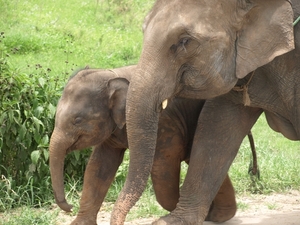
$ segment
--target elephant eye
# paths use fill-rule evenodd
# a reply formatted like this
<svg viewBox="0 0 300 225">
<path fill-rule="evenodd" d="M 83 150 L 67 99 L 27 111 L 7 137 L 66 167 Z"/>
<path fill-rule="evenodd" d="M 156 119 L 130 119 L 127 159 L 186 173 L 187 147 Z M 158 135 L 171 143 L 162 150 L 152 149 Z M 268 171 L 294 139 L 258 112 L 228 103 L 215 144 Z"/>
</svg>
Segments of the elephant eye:
<svg viewBox="0 0 300 225">
<path fill-rule="evenodd" d="M 187 49 L 186 48 L 190 41 L 190 38 L 186 37 L 181 39 L 180 38 L 178 45 L 179 49 L 177 50 L 184 50 L 185 53 L 187 53 Z"/>
<path fill-rule="evenodd" d="M 81 123 L 82 122 L 82 118 L 81 117 L 77 117 L 74 121 L 74 125 L 77 125 Z"/>
<path fill-rule="evenodd" d="M 190 38 L 182 38 L 179 42 L 179 43 L 181 46 L 185 46 L 187 43 L 188 45 L 189 39 Z"/>
<path fill-rule="evenodd" d="M 171 52 L 176 53 L 176 52 L 182 50 L 183 48 L 186 52 L 186 46 L 190 41 L 191 40 L 187 37 L 185 38 L 180 39 L 178 43 L 177 44 L 173 44 L 170 48 Z"/>
</svg>

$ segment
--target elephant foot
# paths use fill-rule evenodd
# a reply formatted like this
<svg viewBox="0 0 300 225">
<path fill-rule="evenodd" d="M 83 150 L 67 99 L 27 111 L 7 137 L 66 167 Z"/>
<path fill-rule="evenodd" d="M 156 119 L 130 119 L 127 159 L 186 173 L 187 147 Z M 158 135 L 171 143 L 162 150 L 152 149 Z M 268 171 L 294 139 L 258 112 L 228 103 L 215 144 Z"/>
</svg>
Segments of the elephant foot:
<svg viewBox="0 0 300 225">
<path fill-rule="evenodd" d="M 199 222 L 200 221 L 194 220 L 188 220 L 185 218 L 179 218 L 173 215 L 169 214 L 169 215 L 162 217 L 156 221 L 151 224 L 154 225 L 190 225 L 203 224 Z"/>
<path fill-rule="evenodd" d="M 78 217 L 73 221 L 72 221 L 70 225 L 97 225 L 97 224 L 96 220 L 93 220 L 86 218 L 87 219 L 83 218 L 78 218 Z"/>
<path fill-rule="evenodd" d="M 237 208 L 236 204 L 232 205 L 233 206 L 223 207 L 225 206 L 221 207 L 219 205 L 219 207 L 213 204 L 212 205 L 206 218 L 205 221 L 220 222 L 224 222 L 234 217 L 235 214 L 237 210 Z"/>
</svg>

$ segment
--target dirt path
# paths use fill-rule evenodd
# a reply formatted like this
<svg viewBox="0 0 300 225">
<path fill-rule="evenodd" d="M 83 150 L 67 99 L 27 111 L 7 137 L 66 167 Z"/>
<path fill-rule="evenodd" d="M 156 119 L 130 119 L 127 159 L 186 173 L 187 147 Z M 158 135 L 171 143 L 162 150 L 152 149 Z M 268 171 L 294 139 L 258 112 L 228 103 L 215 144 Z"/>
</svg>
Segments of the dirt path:
<svg viewBox="0 0 300 225">
<path fill-rule="evenodd" d="M 222 224 L 227 225 L 300 225 L 300 191 L 292 191 L 286 194 L 275 194 L 266 196 L 264 195 L 255 195 L 243 197 L 239 197 L 237 200 L 240 208 L 234 218 Z M 98 215 L 97 221 L 98 225 L 109 225 L 110 212 L 101 212 Z M 150 225 L 156 218 L 147 218 L 145 219 L 137 219 L 130 222 L 124 223 L 127 225 Z M 59 225 L 65 225 L 69 224 L 76 217 L 72 217 L 61 212 L 62 223 L 59 223 Z M 217 223 L 208 222 L 204 222 L 204 225 L 214 225 Z"/>
</svg>

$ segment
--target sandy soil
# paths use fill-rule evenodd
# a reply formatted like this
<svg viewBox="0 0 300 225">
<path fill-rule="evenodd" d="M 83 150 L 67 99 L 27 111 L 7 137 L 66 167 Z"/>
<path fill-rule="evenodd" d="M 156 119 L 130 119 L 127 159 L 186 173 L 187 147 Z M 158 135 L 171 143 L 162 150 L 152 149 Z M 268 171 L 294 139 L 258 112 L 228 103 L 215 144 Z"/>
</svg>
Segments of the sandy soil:
<svg viewBox="0 0 300 225">
<path fill-rule="evenodd" d="M 292 191 L 286 194 L 260 195 L 255 195 L 240 197 L 237 200 L 241 207 L 234 218 L 222 224 L 227 225 L 300 225 L 300 191 Z M 101 211 L 98 213 L 98 217 L 97 221 L 98 225 L 109 225 L 110 212 L 105 212 Z M 145 218 L 143 219 L 137 219 L 129 222 L 124 223 L 127 225 L 150 225 L 156 218 Z M 58 225 L 65 225 L 69 224 L 75 217 L 70 216 L 62 212 L 60 215 L 62 222 Z M 204 222 L 204 225 L 212 225 L 217 223 L 208 222 Z"/>
</svg>

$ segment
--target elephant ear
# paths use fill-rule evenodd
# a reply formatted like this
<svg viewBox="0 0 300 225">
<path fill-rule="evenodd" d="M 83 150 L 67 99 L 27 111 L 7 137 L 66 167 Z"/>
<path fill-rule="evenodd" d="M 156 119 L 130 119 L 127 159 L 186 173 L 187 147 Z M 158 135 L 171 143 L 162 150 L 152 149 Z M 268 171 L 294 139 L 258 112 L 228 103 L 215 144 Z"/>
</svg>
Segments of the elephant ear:
<svg viewBox="0 0 300 225">
<path fill-rule="evenodd" d="M 125 115 L 125 111 L 127 94 L 129 83 L 129 82 L 126 78 L 117 78 L 111 79 L 109 80 L 107 85 L 108 89 L 109 101 L 109 108 L 111 111 L 112 116 L 119 129 L 122 129 L 126 122 Z"/>
<path fill-rule="evenodd" d="M 237 35 L 236 50 L 237 48 L 236 67 L 236 74 L 237 78 L 242 78 L 252 71 L 261 66 L 266 64 L 271 61 L 277 56 L 281 55 L 293 49 L 294 49 L 293 26 L 293 11 L 291 5 L 288 1 L 284 0 L 240 0 L 240 2 L 248 3 L 246 4 L 240 4 L 246 6 L 250 1 L 252 6 L 247 12 L 240 6 L 239 11 L 244 11 L 243 19 L 241 22 L 241 28 Z M 242 13 L 237 13 L 241 15 Z"/>
</svg>

